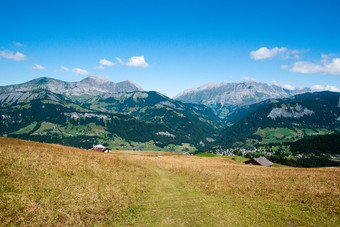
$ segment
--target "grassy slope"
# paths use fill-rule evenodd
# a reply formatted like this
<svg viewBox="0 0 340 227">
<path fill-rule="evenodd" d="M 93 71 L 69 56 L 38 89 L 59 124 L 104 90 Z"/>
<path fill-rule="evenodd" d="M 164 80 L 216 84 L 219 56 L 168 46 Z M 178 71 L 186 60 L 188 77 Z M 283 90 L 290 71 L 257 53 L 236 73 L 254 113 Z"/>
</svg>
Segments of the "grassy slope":
<svg viewBox="0 0 340 227">
<path fill-rule="evenodd" d="M 210 157 L 225 158 L 232 160 L 239 161 L 237 162 L 242 162 L 242 163 L 250 159 L 244 157 L 238 156 L 223 156 L 210 153 L 197 153 L 199 154 L 195 154 L 194 156 L 201 157 Z"/>
<path fill-rule="evenodd" d="M 336 168 L 304 169 L 300 168 L 270 168 L 244 165 L 228 159 L 218 158 L 208 158 L 178 155 L 161 152 L 134 152 L 122 151 L 109 154 L 93 152 L 56 145 L 43 144 L 0 137 L 0 223 L 16 225 L 48 224 L 53 225 L 151 225 L 155 226 L 166 225 L 178 226 L 189 225 L 218 226 L 222 225 L 233 226 L 237 225 L 282 226 L 293 223 L 297 225 L 336 226 L 340 224 L 339 212 L 340 170 Z"/>
<path fill-rule="evenodd" d="M 209 157 L 224 158 L 236 161 L 240 163 L 242 163 L 250 159 L 244 157 L 238 156 L 222 156 L 214 154 L 208 153 L 198 153 L 200 154 L 196 154 L 193 156 L 202 157 Z M 276 163 L 274 163 L 273 167 L 291 167 L 289 166 Z"/>
<path fill-rule="evenodd" d="M 282 168 L 270 168 L 237 164 L 231 160 L 219 158 L 204 158 L 189 156 L 166 156 L 158 159 L 147 157 L 140 160 L 144 163 L 149 163 L 154 166 L 174 172 L 183 177 L 187 183 L 185 187 L 194 188 L 196 192 L 202 193 L 208 196 L 213 196 L 214 199 L 209 199 L 208 203 L 215 206 L 215 212 L 212 217 L 217 221 L 209 223 L 209 225 L 240 225 L 247 226 L 251 225 L 264 226 L 283 226 L 293 222 L 298 225 L 311 226 L 311 225 L 324 226 L 335 226 L 340 224 L 340 219 L 339 214 L 340 210 L 338 204 L 340 201 L 339 195 L 340 181 L 339 169 L 333 168 L 314 169 Z M 139 157 L 134 156 L 137 162 Z M 197 207 L 201 207 L 197 203 Z"/>
<path fill-rule="evenodd" d="M 6 138 L 0 138 L 0 224 L 5 225 L 72 225 L 77 224 L 84 225 L 122 223 L 135 214 L 131 209 L 148 188 L 150 174 L 148 170 L 140 166 L 120 160 L 117 156 L 94 152 L 57 145 L 46 144 Z"/>
</svg>

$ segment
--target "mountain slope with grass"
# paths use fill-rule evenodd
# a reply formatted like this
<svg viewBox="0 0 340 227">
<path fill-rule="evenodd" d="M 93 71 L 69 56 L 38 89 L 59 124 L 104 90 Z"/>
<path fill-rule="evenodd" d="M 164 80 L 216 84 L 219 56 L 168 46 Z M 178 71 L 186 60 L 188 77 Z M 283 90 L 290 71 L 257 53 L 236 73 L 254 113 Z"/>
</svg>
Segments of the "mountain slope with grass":
<svg viewBox="0 0 340 227">
<path fill-rule="evenodd" d="M 285 99 L 279 99 L 275 101 L 270 101 L 269 104 L 261 105 L 256 104 L 255 108 L 251 107 L 252 111 L 242 119 L 230 127 L 225 129 L 217 143 L 221 145 L 230 146 L 241 144 L 282 142 L 293 141 L 300 139 L 306 136 L 334 133 L 340 133 L 340 93 L 332 92 L 319 92 L 317 93 L 308 93 Z"/>
<path fill-rule="evenodd" d="M 190 139 L 197 140 L 194 138 L 200 138 L 197 142 L 203 145 L 214 141 L 221 128 L 221 122 L 211 109 L 203 105 L 191 104 L 186 104 L 169 98 L 157 92 L 152 91 L 150 92 L 132 92 L 128 93 L 106 94 L 99 96 L 93 96 L 87 100 L 84 100 L 78 104 L 86 108 L 105 112 L 126 114 L 141 120 L 162 124 L 171 129 L 171 131 L 175 131 Z"/>
<path fill-rule="evenodd" d="M 178 102 L 178 108 L 174 108 L 170 102 L 164 101 L 166 98 L 155 93 L 157 99 L 161 97 L 163 101 L 158 100 L 150 106 L 155 106 L 153 110 L 148 105 L 140 107 L 145 116 L 140 118 L 138 114 L 127 113 L 122 110 L 110 112 L 108 108 L 100 108 L 101 105 L 105 107 L 106 101 L 96 102 L 92 100 L 95 105 L 91 106 L 84 104 L 81 106 L 66 96 L 54 93 L 48 90 L 38 89 L 38 90 L 7 93 L 0 94 L 0 117 L 1 115 L 0 127 L 2 135 L 39 141 L 59 143 L 80 147 L 88 147 L 95 143 L 104 143 L 112 148 L 145 149 L 162 149 L 166 146 L 172 145 L 168 149 L 173 150 L 175 146 L 179 146 L 177 150 L 185 149 L 188 150 L 204 146 L 203 141 L 206 143 L 213 143 L 213 139 L 209 141 L 207 139 L 215 136 L 215 129 L 213 125 L 209 123 L 209 117 L 205 115 L 202 117 L 207 117 L 206 121 L 201 120 L 193 114 L 201 111 L 194 108 L 183 106 Z M 115 104 L 117 108 L 122 107 L 127 108 L 129 101 L 121 105 Z M 126 92 L 122 95 L 129 95 Z M 140 93 L 144 95 L 149 93 Z"/>
</svg>

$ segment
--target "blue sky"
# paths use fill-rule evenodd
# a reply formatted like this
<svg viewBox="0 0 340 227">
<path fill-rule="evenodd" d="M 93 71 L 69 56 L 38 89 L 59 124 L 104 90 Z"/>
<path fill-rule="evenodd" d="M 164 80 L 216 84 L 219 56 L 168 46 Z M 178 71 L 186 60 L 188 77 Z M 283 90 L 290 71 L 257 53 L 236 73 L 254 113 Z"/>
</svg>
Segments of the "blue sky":
<svg viewBox="0 0 340 227">
<path fill-rule="evenodd" d="M 312 87 L 316 89 L 340 90 L 340 1 L 312 1 L 286 1 L 180 1 L 101 1 L 62 1 L 33 1 L 0 0 L 0 86 L 25 82 L 38 77 L 45 76 L 68 81 L 78 81 L 90 75 L 106 76 L 112 81 L 117 82 L 125 80 L 134 81 L 146 90 L 155 90 L 171 97 L 184 90 L 211 82 L 239 82 L 245 80 L 273 83 L 292 89 L 302 87 Z"/>
</svg>

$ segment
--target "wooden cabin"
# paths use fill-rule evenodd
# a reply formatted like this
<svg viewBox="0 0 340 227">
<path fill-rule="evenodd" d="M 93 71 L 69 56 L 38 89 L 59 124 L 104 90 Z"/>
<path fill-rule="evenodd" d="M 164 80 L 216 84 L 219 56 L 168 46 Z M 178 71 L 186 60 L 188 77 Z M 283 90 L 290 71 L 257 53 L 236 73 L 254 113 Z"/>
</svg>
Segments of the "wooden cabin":
<svg viewBox="0 0 340 227">
<path fill-rule="evenodd" d="M 88 149 L 90 150 L 104 152 L 110 152 L 112 151 L 108 148 L 104 147 L 105 146 L 98 144 L 100 145 L 94 145 Z"/>
<path fill-rule="evenodd" d="M 275 163 L 273 163 L 269 160 L 263 156 L 257 158 L 253 158 L 253 159 L 243 162 L 246 164 L 259 165 L 269 167 L 270 167 Z"/>
</svg>

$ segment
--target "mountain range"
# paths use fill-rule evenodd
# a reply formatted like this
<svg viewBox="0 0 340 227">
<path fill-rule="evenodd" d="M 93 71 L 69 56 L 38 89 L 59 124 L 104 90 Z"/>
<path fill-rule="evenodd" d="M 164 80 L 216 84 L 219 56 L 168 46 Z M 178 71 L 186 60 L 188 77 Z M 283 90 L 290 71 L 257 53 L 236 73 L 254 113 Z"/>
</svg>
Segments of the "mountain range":
<svg viewBox="0 0 340 227">
<path fill-rule="evenodd" d="M 77 146 L 88 146 L 89 142 L 87 137 L 96 137 L 99 142 L 108 144 L 112 147 L 136 147 L 163 148 L 167 145 L 171 144 L 172 149 L 191 149 L 211 145 L 216 139 L 221 129 L 220 122 L 211 109 L 203 105 L 185 104 L 167 97 L 156 92 L 145 92 L 137 85 L 132 82 L 110 83 L 105 82 L 105 78 L 88 77 L 81 81 L 69 83 L 49 78 L 40 78 L 18 85 L 0 87 L 0 111 L 2 118 L 0 124 L 1 131 L 3 135 L 46 141 L 51 136 L 56 143 L 61 137 L 63 142 L 70 141 Z M 75 138 L 83 138 L 83 143 Z M 117 125 L 111 127 L 113 120 Z M 73 140 L 66 138 L 73 136 Z M 100 85 L 106 85 L 103 89 Z M 51 116 L 55 116 L 52 120 Z"/>
<path fill-rule="evenodd" d="M 51 78 L 44 77 L 35 79 L 25 83 L 15 85 L 5 86 L 0 87 L 0 94 L 5 93 L 21 91 L 28 91 L 40 88 L 48 90 L 59 94 L 63 94 L 67 96 L 97 95 L 105 93 L 116 93 L 123 92 L 140 91 L 144 90 L 139 86 L 133 82 L 127 80 L 122 82 L 116 83 L 109 81 L 108 77 L 102 76 L 90 76 L 86 78 L 77 82 L 66 82 L 59 80 Z"/>
<path fill-rule="evenodd" d="M 0 87 L 0 127 L 1 135 L 48 142 L 61 143 L 81 147 L 86 147 L 96 143 L 102 143 L 113 148 L 122 149 L 142 149 L 169 150 L 181 152 L 216 146 L 233 146 L 248 144 L 293 141 L 306 136 L 340 132 L 340 106 L 339 93 L 329 92 L 311 93 L 309 88 L 304 89 L 288 90 L 278 86 L 261 83 L 251 82 L 212 84 L 184 91 L 173 99 L 154 91 L 145 91 L 138 85 L 130 81 L 115 83 L 110 81 L 105 77 L 91 76 L 77 82 L 66 82 L 46 77 L 35 79 L 25 83 Z"/>
<path fill-rule="evenodd" d="M 220 118 L 228 118 L 229 115 L 239 107 L 256 103 L 269 99 L 273 99 L 287 97 L 312 91 L 308 88 L 290 90 L 279 86 L 250 81 L 244 81 L 246 82 L 234 83 L 230 83 L 224 82 L 219 84 L 211 83 L 199 87 L 191 88 L 182 92 L 174 98 L 185 103 L 203 104 L 212 108 Z"/>
</svg>

